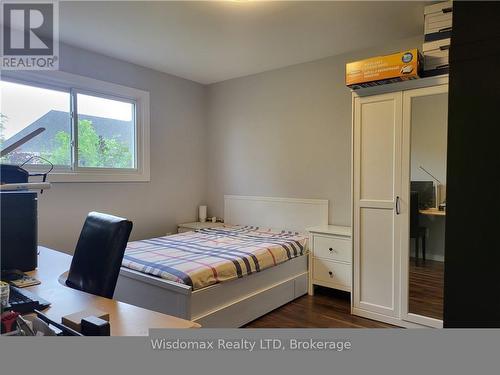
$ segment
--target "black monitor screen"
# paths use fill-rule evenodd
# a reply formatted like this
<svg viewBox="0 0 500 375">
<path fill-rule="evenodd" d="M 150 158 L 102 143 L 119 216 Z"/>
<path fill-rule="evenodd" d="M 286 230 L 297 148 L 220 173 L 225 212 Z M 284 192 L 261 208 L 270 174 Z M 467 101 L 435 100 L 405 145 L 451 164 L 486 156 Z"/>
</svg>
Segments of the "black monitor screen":
<svg viewBox="0 0 500 375">
<path fill-rule="evenodd" d="M 433 181 L 411 181 L 411 191 L 415 191 L 418 192 L 419 200 L 419 209 L 425 209 L 429 208 L 436 207 L 436 201 L 434 185 Z"/>
</svg>

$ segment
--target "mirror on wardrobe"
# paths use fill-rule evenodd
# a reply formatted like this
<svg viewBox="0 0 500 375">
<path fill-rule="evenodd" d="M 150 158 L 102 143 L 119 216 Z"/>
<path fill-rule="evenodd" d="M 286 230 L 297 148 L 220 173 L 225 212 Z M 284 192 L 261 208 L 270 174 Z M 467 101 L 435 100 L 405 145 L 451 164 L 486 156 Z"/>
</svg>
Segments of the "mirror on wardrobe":
<svg viewBox="0 0 500 375">
<path fill-rule="evenodd" d="M 443 320 L 443 288 L 444 266 L 445 225 L 446 215 L 446 173 L 448 96 L 447 92 L 442 92 L 411 97 L 410 154 L 410 233 L 408 292 L 408 313 L 440 320 Z"/>
</svg>

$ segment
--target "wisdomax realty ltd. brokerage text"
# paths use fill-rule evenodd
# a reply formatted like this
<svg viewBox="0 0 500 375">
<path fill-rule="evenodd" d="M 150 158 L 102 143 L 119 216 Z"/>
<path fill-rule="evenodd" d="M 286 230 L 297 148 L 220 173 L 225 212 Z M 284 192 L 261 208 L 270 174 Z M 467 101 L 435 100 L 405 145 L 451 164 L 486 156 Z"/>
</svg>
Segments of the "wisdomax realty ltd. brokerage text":
<svg viewBox="0 0 500 375">
<path fill-rule="evenodd" d="M 352 346 L 350 340 L 339 339 L 335 340 L 308 339 L 288 338 L 290 339 L 276 338 L 263 338 L 257 339 L 247 338 L 229 339 L 225 338 L 211 339 L 195 339 L 175 338 L 171 339 L 165 338 L 151 338 L 150 343 L 152 349 L 162 351 L 246 351 L 250 352 L 257 351 L 324 351 L 342 352 L 351 350 Z"/>
</svg>

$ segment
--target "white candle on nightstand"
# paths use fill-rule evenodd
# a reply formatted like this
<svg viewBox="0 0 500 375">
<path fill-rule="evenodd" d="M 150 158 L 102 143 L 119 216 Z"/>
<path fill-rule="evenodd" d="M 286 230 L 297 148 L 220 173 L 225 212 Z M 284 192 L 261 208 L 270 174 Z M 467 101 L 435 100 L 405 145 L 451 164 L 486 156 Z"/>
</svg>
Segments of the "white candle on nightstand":
<svg viewBox="0 0 500 375">
<path fill-rule="evenodd" d="M 200 222 L 206 222 L 207 216 L 207 206 L 205 205 L 201 205 L 203 206 L 199 206 L 199 218 Z"/>
</svg>

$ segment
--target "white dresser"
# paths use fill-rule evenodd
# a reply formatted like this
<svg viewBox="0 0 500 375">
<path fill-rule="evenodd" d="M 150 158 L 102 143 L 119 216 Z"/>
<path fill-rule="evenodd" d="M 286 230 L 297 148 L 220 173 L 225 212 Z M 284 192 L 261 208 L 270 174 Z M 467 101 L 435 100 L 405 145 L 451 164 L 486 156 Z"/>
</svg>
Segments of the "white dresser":
<svg viewBox="0 0 500 375">
<path fill-rule="evenodd" d="M 318 285 L 351 292 L 352 278 L 352 252 L 351 227 L 328 225 L 329 226 L 312 227 L 307 229 L 310 235 L 309 242 L 309 286 L 308 291 L 311 296 L 314 292 L 314 285 Z"/>
</svg>

